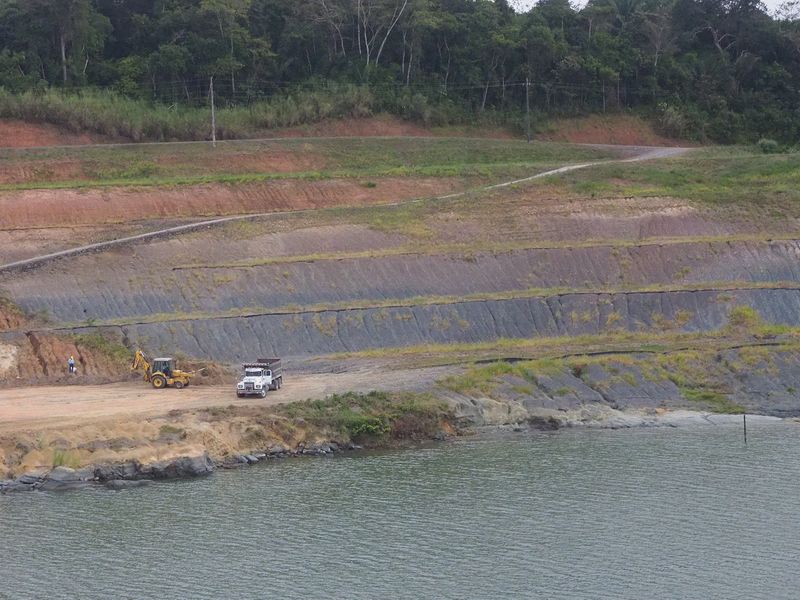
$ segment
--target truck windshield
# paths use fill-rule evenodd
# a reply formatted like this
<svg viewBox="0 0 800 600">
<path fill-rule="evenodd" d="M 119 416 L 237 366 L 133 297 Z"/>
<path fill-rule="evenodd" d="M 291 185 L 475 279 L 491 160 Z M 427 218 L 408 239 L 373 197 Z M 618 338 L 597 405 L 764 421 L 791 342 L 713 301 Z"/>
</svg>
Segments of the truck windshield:
<svg viewBox="0 0 800 600">
<path fill-rule="evenodd" d="M 248 377 L 259 377 L 263 374 L 261 369 L 248 369 L 246 370 L 245 371 L 245 376 Z"/>
</svg>

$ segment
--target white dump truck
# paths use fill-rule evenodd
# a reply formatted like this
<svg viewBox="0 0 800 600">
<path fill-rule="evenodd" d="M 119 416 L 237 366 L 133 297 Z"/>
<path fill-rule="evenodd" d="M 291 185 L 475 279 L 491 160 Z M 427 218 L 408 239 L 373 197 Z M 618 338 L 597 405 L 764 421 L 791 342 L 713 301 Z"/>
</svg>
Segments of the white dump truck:
<svg viewBox="0 0 800 600">
<path fill-rule="evenodd" d="M 253 396 L 265 397 L 268 390 L 276 390 L 282 388 L 282 366 L 280 358 L 260 358 L 255 362 L 243 363 L 243 376 L 236 386 L 236 392 L 238 397 Z"/>
</svg>

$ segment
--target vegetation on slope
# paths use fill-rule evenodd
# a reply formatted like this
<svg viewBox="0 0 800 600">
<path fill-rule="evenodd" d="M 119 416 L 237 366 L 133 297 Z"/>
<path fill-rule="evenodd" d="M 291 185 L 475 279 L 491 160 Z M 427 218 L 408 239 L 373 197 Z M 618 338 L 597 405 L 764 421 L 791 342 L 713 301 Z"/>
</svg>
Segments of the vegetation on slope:
<svg viewBox="0 0 800 600">
<path fill-rule="evenodd" d="M 447 404 L 428 394 L 397 393 L 393 394 L 373 391 L 366 394 L 355 393 L 335 394 L 323 400 L 310 400 L 277 406 L 276 413 L 295 420 L 300 419 L 319 429 L 330 431 L 358 442 L 376 443 L 390 439 L 400 440 L 407 439 L 432 439 L 442 428 L 442 423 L 449 414 Z"/>
<path fill-rule="evenodd" d="M 611 164 L 595 167 L 590 170 L 566 173 L 554 179 L 576 194 L 634 197 L 639 196 L 672 196 L 722 205 L 739 204 L 757 202 L 761 207 L 773 203 L 792 205 L 800 199 L 800 154 L 792 153 L 766 155 L 753 152 L 752 148 L 739 148 L 696 150 L 682 157 L 636 164 L 630 163 Z"/>
<path fill-rule="evenodd" d="M 217 182 L 234 184 L 285 178 L 312 180 L 341 177 L 364 178 L 390 176 L 512 176 L 522 176 L 566 163 L 589 160 L 599 160 L 616 156 L 615 151 L 589 147 L 578 148 L 565 144 L 541 143 L 528 144 L 509 140 L 434 138 L 350 138 L 346 139 L 303 139 L 221 143 L 216 149 L 204 144 L 178 144 L 72 148 L 46 148 L 26 150 L 0 150 L 4 165 L 0 170 L 0 189 L 63 188 L 129 185 L 173 185 Z"/>
<path fill-rule="evenodd" d="M 762 3 L 719 0 L 660 0 L 626 3 L 596 0 L 576 9 L 565 0 L 546 0 L 518 15 L 506 0 L 384 0 L 301 2 L 288 0 L 167 0 L 160 2 L 120 2 L 113 0 L 72 0 L 68 2 L 2 0 L 0 4 L 0 85 L 13 94 L 31 93 L 19 102 L 6 95 L 0 102 L 0 116 L 21 116 L 138 139 L 205 138 L 210 132 L 201 112 L 190 109 L 207 103 L 212 75 L 218 104 L 230 110 L 220 114 L 220 136 L 240 135 L 258 127 L 284 126 L 334 116 L 360 116 L 380 109 L 434 124 L 489 118 L 521 127 L 527 95 L 537 116 L 633 109 L 651 113 L 666 133 L 727 142 L 769 136 L 795 141 L 800 129 L 800 117 L 794 109 L 800 73 L 799 34 L 796 3 L 789 2 L 778 16 L 770 16 Z M 84 94 L 75 100 L 45 91 L 55 86 Z M 85 94 L 92 88 L 110 88 L 115 95 Z"/>
</svg>

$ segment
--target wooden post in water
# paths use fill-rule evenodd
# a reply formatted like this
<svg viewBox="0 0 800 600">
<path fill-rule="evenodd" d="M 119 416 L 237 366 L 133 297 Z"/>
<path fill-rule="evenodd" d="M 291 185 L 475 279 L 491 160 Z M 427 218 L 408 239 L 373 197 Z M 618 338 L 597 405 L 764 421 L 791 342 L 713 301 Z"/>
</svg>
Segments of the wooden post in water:
<svg viewBox="0 0 800 600">
<path fill-rule="evenodd" d="M 745 446 L 747 443 L 747 430 L 746 417 L 746 413 L 743 413 L 743 428 L 744 440 Z"/>
</svg>

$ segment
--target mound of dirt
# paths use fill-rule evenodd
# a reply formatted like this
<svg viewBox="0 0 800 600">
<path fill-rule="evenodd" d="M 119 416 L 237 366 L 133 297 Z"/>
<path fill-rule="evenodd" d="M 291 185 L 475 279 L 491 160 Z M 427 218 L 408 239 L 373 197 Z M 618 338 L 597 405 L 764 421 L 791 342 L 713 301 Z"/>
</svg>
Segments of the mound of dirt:
<svg viewBox="0 0 800 600">
<path fill-rule="evenodd" d="M 537 140 L 576 143 L 625 145 L 640 146 L 687 146 L 686 142 L 671 139 L 658 134 L 651 124 L 640 118 L 632 115 L 592 115 L 587 117 L 556 120 L 550 124 L 547 131 L 536 136 Z"/>
<path fill-rule="evenodd" d="M 98 136 L 85 133 L 78 134 L 70 133 L 53 125 L 28 123 L 23 121 L 0 119 L 0 147 L 13 148 L 39 147 L 43 146 L 74 145 L 97 143 L 105 141 Z"/>
</svg>

